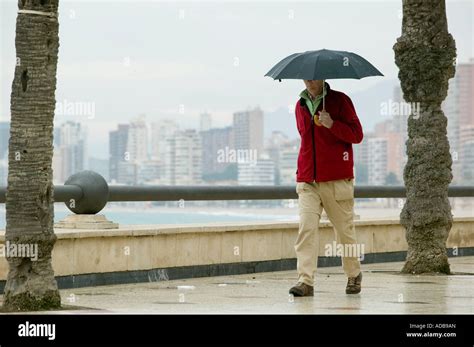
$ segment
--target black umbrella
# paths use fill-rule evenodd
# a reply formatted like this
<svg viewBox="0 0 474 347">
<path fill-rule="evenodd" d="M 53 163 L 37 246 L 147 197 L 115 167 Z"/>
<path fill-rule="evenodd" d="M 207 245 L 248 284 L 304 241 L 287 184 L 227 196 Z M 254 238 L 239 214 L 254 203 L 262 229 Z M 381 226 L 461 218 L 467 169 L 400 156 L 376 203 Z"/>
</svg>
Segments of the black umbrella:
<svg viewBox="0 0 474 347">
<path fill-rule="evenodd" d="M 383 74 L 364 58 L 352 52 L 321 49 L 323 50 L 309 51 L 293 54 L 283 59 L 264 75 L 280 80 L 285 79 L 319 80 L 348 78 L 355 79 L 359 79 L 370 76 L 383 76 Z M 323 98 L 323 110 L 325 105 Z"/>
</svg>

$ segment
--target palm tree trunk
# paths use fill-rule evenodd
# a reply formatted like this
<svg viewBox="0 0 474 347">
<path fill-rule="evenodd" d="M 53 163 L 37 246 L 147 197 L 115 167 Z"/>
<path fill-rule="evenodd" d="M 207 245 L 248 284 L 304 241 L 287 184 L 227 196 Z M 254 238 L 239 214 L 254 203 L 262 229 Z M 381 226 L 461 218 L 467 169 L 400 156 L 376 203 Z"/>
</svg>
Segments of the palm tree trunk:
<svg viewBox="0 0 474 347">
<path fill-rule="evenodd" d="M 407 149 L 408 161 L 404 170 L 404 177 L 407 193 L 407 199 L 400 215 L 401 223 L 405 228 L 408 245 L 408 252 L 406 262 L 402 271 L 408 273 L 450 273 L 446 249 L 446 242 L 452 223 L 451 208 L 448 199 L 448 187 L 452 179 L 452 163 L 447 136 L 447 120 L 440 106 L 447 94 L 448 80 L 454 76 L 456 51 L 454 40 L 447 30 L 445 0 L 403 0 L 403 12 L 402 35 L 394 46 L 395 61 L 400 70 L 399 77 L 405 100 L 412 105 L 412 112 L 408 120 L 408 132 Z"/>
<path fill-rule="evenodd" d="M 15 40 L 17 60 L 11 95 L 11 124 L 8 160 L 9 166 L 6 199 L 6 241 L 11 244 L 30 246 L 29 257 L 21 256 L 8 256 L 9 269 L 4 296 L 4 309 L 10 311 L 45 310 L 60 307 L 60 296 L 51 263 L 51 254 L 56 238 L 53 228 L 54 213 L 52 176 L 53 126 L 55 103 L 56 73 L 59 43 L 58 28 L 58 0 L 19 0 Z M 33 253 L 37 246 L 37 261 Z"/>
</svg>

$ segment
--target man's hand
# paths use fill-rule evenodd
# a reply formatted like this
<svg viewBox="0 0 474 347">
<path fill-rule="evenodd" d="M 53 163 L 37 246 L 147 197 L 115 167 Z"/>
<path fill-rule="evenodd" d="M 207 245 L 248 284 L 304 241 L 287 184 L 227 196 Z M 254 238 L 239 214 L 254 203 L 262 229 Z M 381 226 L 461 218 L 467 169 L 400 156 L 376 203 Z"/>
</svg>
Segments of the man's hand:
<svg viewBox="0 0 474 347">
<path fill-rule="evenodd" d="M 333 124 L 333 121 L 328 112 L 324 111 L 320 111 L 319 114 L 319 122 L 324 126 L 327 128 L 331 128 Z"/>
</svg>

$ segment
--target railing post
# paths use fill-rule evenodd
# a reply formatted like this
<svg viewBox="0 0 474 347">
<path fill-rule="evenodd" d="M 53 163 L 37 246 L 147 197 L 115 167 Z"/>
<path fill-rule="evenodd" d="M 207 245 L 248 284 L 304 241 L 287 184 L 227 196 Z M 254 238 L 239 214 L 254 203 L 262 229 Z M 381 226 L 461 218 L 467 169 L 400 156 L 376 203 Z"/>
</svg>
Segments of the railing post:
<svg viewBox="0 0 474 347">
<path fill-rule="evenodd" d="M 93 171 L 86 170 L 77 173 L 69 177 L 64 184 L 66 186 L 77 186 L 81 188 L 82 192 L 82 196 L 78 199 L 73 198 L 65 201 L 67 208 L 75 213 L 54 224 L 56 228 L 87 229 L 114 229 L 118 228 L 118 224 L 110 221 L 102 214 L 96 214 L 101 211 L 107 203 L 109 195 L 109 188 L 105 179 L 99 174 Z"/>
<path fill-rule="evenodd" d="M 64 185 L 74 185 L 78 186 L 82 189 L 83 195 L 79 200 L 73 199 L 65 203 L 68 209 L 77 214 L 95 214 L 101 211 L 107 203 L 109 195 L 109 188 L 105 179 L 99 174 L 93 171 L 85 170 L 72 175 L 65 181 Z"/>
</svg>

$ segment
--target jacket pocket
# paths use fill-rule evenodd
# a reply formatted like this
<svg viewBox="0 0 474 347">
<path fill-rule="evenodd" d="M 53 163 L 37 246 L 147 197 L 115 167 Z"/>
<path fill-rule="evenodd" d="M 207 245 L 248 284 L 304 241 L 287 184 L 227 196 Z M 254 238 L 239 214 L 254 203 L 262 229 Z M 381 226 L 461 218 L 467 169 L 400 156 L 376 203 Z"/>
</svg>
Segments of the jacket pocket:
<svg viewBox="0 0 474 347">
<path fill-rule="evenodd" d="M 336 201 L 352 199 L 354 198 L 354 180 L 352 179 L 344 179 L 340 180 L 334 181 L 334 193 L 335 199 Z"/>
</svg>

